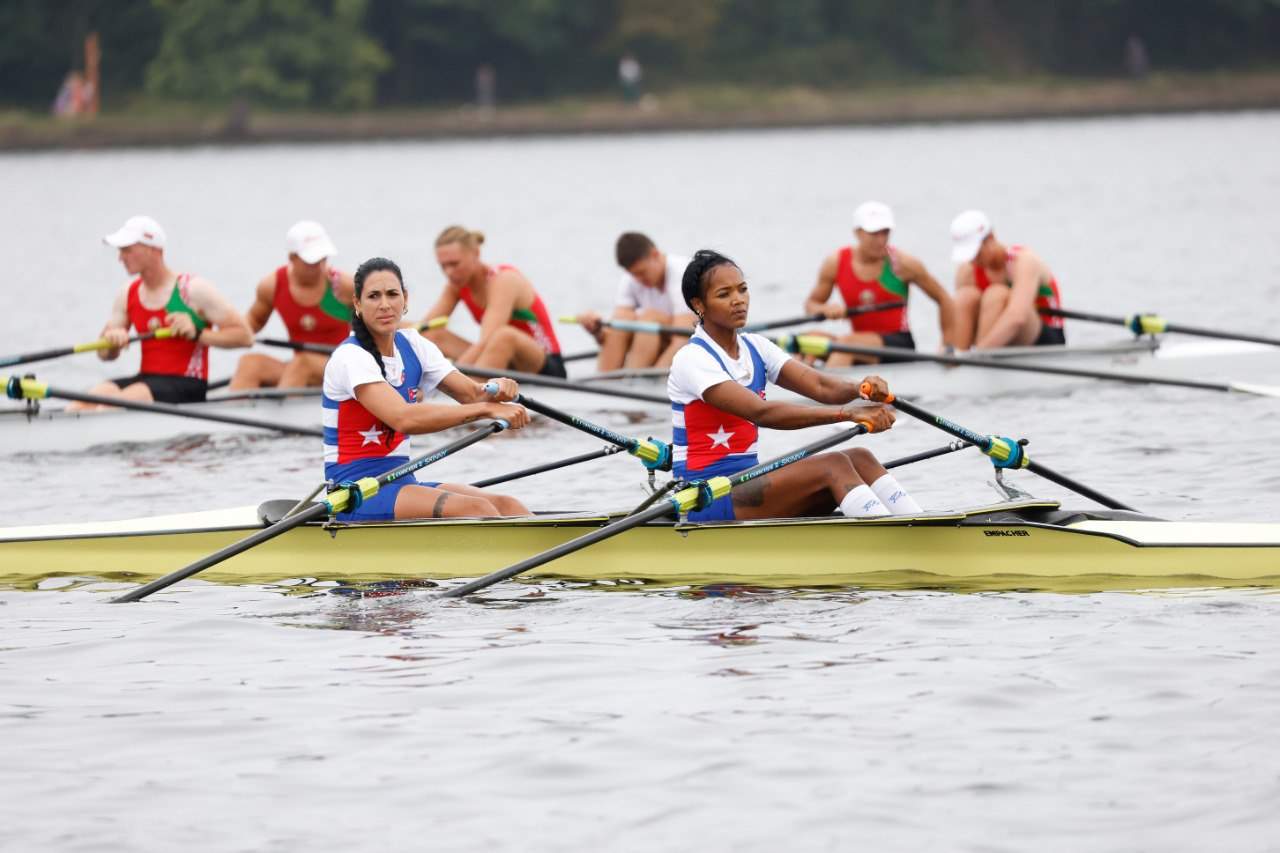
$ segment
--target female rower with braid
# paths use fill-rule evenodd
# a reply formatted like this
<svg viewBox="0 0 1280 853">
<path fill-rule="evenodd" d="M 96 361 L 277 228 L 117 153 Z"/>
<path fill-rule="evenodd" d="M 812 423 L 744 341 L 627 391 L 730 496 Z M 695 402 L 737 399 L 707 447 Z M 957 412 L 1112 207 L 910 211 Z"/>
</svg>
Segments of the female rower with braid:
<svg viewBox="0 0 1280 853">
<path fill-rule="evenodd" d="M 498 390 L 491 398 L 481 385 L 460 374 L 435 345 L 411 330 L 398 329 L 407 310 L 407 294 L 399 267 L 387 258 L 373 258 L 362 264 L 355 274 L 352 335 L 337 347 L 325 367 L 322 392 L 326 480 L 339 483 L 382 474 L 410 460 L 410 435 L 435 432 L 481 419 L 505 419 L 515 430 L 528 424 L 528 412 L 512 402 L 519 390 L 513 379 L 497 379 Z M 389 483 L 351 512 L 339 514 L 340 521 L 365 521 L 454 516 L 506 516 L 530 514 L 518 500 L 461 484 L 418 481 L 409 477 Z M 438 387 L 463 405 L 455 406 L 423 403 Z"/>
<path fill-rule="evenodd" d="M 682 275 L 683 299 L 700 320 L 692 339 L 674 356 L 667 388 L 672 405 L 674 474 L 688 481 L 731 475 L 757 464 L 758 427 L 793 429 L 843 422 L 866 422 L 874 432 L 891 428 L 895 416 L 882 404 L 861 399 L 860 385 L 818 371 L 789 356 L 765 337 L 738 332 L 747 322 L 750 293 L 742 271 L 732 260 L 712 250 L 697 251 Z M 815 516 L 838 510 L 846 516 L 863 517 L 920 513 L 920 508 L 866 448 L 854 448 L 803 459 L 734 489 L 707 508 L 688 514 L 693 521 Z M 764 391 L 767 381 L 826 405 L 817 407 L 766 401 Z M 889 391 L 883 379 L 871 375 L 872 397 L 882 400 Z"/>
</svg>

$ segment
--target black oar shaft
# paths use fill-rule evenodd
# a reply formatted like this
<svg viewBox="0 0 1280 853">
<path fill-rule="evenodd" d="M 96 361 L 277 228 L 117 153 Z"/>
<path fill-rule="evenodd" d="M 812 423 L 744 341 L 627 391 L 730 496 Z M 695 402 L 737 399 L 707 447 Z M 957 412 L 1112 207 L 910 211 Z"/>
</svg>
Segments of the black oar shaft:
<svg viewBox="0 0 1280 853">
<path fill-rule="evenodd" d="M 1276 346 L 1280 346 L 1280 338 L 1206 328 L 1168 322 L 1155 318 L 1159 324 L 1159 331 L 1219 339 L 1243 341 Z M 1044 315 L 1105 324 L 1118 325 L 1132 329 L 1135 317 L 1139 319 L 1146 316 L 1151 319 L 1150 315 L 1135 315 L 1131 317 L 1112 316 L 1060 308 L 1044 308 L 1039 311 Z"/>
<path fill-rule="evenodd" d="M 612 455 L 621 452 L 624 448 L 618 446 L 610 445 L 598 450 L 535 466 L 530 467 L 513 472 L 473 482 L 472 486 L 483 488 L 531 476 L 549 471 L 563 468 Z"/>
<path fill-rule="evenodd" d="M 697 495 L 697 489 L 691 487 L 638 513 L 626 517 L 534 556 L 444 592 L 440 597 L 453 598 L 463 596 L 508 579 L 583 549 L 653 520 L 677 513 L 682 499 Z M 800 460 L 826 450 L 867 431 L 865 425 L 859 424 L 848 429 L 835 433 L 790 453 L 744 470 L 728 478 L 731 489 Z"/>
<path fill-rule="evenodd" d="M 298 426 L 207 411 L 193 411 L 187 406 L 161 403 L 147 403 L 119 398 L 64 390 L 49 387 L 44 395 L 48 397 L 132 410 L 194 419 L 276 431 L 291 434 L 319 437 L 323 435 L 321 428 Z"/>
<path fill-rule="evenodd" d="M 929 362 L 954 366 L 969 366 L 987 369 L 1024 372 L 1121 382 L 1132 384 L 1149 384 L 1227 392 L 1249 392 L 1247 386 L 1225 383 L 1113 371 L 1083 369 L 1036 363 L 1017 362 L 1001 358 L 990 358 L 951 356 L 923 353 L 911 349 L 839 344 L 832 342 L 820 346 L 831 351 L 874 356 L 882 359 L 891 357 L 900 360 Z M 800 351 L 805 351 L 802 345 Z"/>
<path fill-rule="evenodd" d="M 749 324 L 742 329 L 747 332 L 757 332 L 814 322 L 821 322 L 828 319 L 825 314 L 815 313 L 801 316 L 755 324 Z M 904 307 L 906 303 L 902 301 L 891 301 L 861 306 L 855 306 L 847 309 L 844 314 L 846 318 L 892 310 Z"/>
<path fill-rule="evenodd" d="M 571 391 L 589 393 L 667 405 L 671 402 L 664 396 L 621 388 L 608 388 L 541 375 L 509 370 L 499 370 L 466 365 L 457 365 L 458 369 L 468 375 L 489 379 L 498 378 L 510 378 L 524 385 L 539 386 Z"/>
<path fill-rule="evenodd" d="M 547 405 L 522 393 L 516 401 L 530 410 L 543 415 L 565 425 L 606 441 L 624 450 L 632 450 L 640 443 L 633 437 L 621 434 L 602 426 Z"/>
<path fill-rule="evenodd" d="M 899 410 L 974 445 L 984 450 L 990 447 L 992 440 L 990 436 L 980 434 L 926 410 L 908 401 L 895 397 L 892 401 L 892 405 Z M 1132 508 L 1115 499 L 1108 496 L 1028 458 L 1025 469 L 1109 508 L 1132 511 Z"/>
<path fill-rule="evenodd" d="M 90 343 L 67 347 L 54 348 L 46 350 L 6 357 L 0 357 L 0 368 L 36 362 L 84 352 L 95 351 L 108 348 L 101 341 L 95 341 Z M 132 336 L 128 339 L 128 343 L 134 343 L 155 337 L 155 332 L 149 332 L 142 335 Z"/>
<path fill-rule="evenodd" d="M 259 545 L 309 521 L 327 515 L 335 496 L 343 495 L 346 500 L 350 500 L 348 490 L 341 488 L 330 493 L 326 501 L 305 509 L 191 564 L 115 598 L 112 603 L 134 602 Z M 375 478 L 379 487 L 409 475 L 505 429 L 508 425 L 502 421 L 496 421 L 443 447 L 422 455 Z"/>
<path fill-rule="evenodd" d="M 952 442 L 942 447 L 913 454 L 884 463 L 883 468 L 891 469 L 903 466 L 949 454 L 971 446 L 969 442 L 960 440 Z"/>
</svg>

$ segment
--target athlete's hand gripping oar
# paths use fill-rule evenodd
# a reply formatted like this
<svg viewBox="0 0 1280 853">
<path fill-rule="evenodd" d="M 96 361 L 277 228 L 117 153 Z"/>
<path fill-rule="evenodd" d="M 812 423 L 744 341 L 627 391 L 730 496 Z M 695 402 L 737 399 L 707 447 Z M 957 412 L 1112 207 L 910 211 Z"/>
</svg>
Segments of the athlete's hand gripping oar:
<svg viewBox="0 0 1280 853">
<path fill-rule="evenodd" d="M 820 452 L 868 431 L 868 425 L 860 423 L 777 458 L 749 468 L 730 477 L 714 477 L 702 483 L 689 486 L 645 509 L 622 518 L 596 530 L 515 564 L 443 592 L 440 597 L 457 597 L 469 594 L 583 549 L 653 520 L 705 507 L 738 486 Z"/>
<path fill-rule="evenodd" d="M 1020 362 L 1002 358 L 926 354 L 909 349 L 839 344 L 828 338 L 814 335 L 785 335 L 774 339 L 778 346 L 788 352 L 823 357 L 832 352 L 839 352 L 874 356 L 880 358 L 892 357 L 899 360 L 928 362 L 956 366 L 970 366 L 987 369 L 1025 372 L 1122 382 L 1133 384 L 1151 384 L 1225 392 L 1237 392 L 1269 397 L 1280 397 L 1280 387 L 1242 382 L 1216 382 L 1188 379 L 1180 379 L 1144 374 L 1075 368 L 1038 363 Z"/>
<path fill-rule="evenodd" d="M 97 340 L 68 347 L 64 347 L 5 357 L 0 357 L 0 368 L 46 360 L 78 353 L 111 349 L 114 345 L 108 340 L 103 338 Z M 127 343 L 135 343 L 153 338 L 160 339 L 172 337 L 172 330 L 168 328 L 159 328 L 154 331 L 139 335 L 130 337 Z"/>
<path fill-rule="evenodd" d="M 199 404 L 177 405 L 153 402 L 149 403 L 53 388 L 31 377 L 0 376 L 8 397 L 17 400 L 25 399 L 32 400 L 55 398 L 139 411 L 236 425 L 307 436 L 322 436 L 322 430 L 317 427 L 304 427 L 195 409 Z"/>
<path fill-rule="evenodd" d="M 671 469 L 671 447 L 664 442 L 652 438 L 641 440 L 615 432 L 605 427 L 547 405 L 522 394 L 513 402 L 520 403 L 530 410 L 608 442 L 636 456 L 650 471 Z"/>
<path fill-rule="evenodd" d="M 285 518 L 274 524 L 183 568 L 112 599 L 113 603 L 134 602 L 274 538 L 309 521 L 359 507 L 362 502 L 376 495 L 381 487 L 415 472 L 507 428 L 508 424 L 501 420 L 495 420 L 475 431 L 443 447 L 433 450 L 375 478 L 369 477 L 342 484 L 335 490 L 328 493 L 322 501 Z"/>
<path fill-rule="evenodd" d="M 998 468 L 1024 468 L 1045 478 L 1109 508 L 1133 511 L 1130 507 L 1091 488 L 1031 460 L 1020 443 L 1008 438 L 980 434 L 932 413 L 910 402 L 889 394 L 885 401 L 899 410 L 976 446 L 992 460 L 992 464 Z"/>
<path fill-rule="evenodd" d="M 1136 335 L 1168 333 L 1174 333 L 1213 338 L 1258 343 L 1274 346 L 1280 346 L 1280 338 L 1202 328 L 1172 323 L 1155 314 L 1132 314 L 1121 317 L 1059 308 L 1041 308 L 1038 313 L 1048 316 L 1122 326 L 1130 330 Z"/>
</svg>

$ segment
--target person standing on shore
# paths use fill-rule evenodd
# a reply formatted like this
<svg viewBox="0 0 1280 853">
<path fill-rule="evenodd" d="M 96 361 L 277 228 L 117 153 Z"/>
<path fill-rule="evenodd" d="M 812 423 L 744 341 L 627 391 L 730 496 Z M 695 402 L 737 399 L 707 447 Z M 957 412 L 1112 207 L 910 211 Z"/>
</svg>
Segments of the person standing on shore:
<svg viewBox="0 0 1280 853">
<path fill-rule="evenodd" d="M 910 285 L 916 285 L 937 304 L 943 346 L 953 344 L 954 308 L 951 297 L 919 260 L 888 243 L 895 223 L 891 209 L 883 203 L 868 200 L 854 212 L 854 244 L 840 248 L 826 258 L 820 268 L 817 281 L 804 303 L 804 311 L 834 320 L 850 319 L 851 333 L 836 338 L 838 343 L 859 346 L 887 347 L 915 350 L 915 342 L 909 326 L 907 307 Z M 844 353 L 832 353 L 826 359 L 827 367 L 839 367 L 858 362 L 874 363 L 881 360 L 873 356 L 856 356 Z M 849 310 L 894 303 L 898 306 L 850 316 Z M 830 297 L 837 289 L 842 300 L 834 303 Z"/>
<path fill-rule="evenodd" d="M 447 228 L 438 235 L 435 245 L 437 260 L 447 279 L 443 292 L 425 316 L 421 325 L 422 333 L 462 368 L 471 365 L 494 369 L 508 369 L 560 378 L 567 377 L 558 339 L 543 301 L 529 280 L 513 265 L 488 266 L 480 257 L 480 247 L 484 241 L 483 233 L 455 225 Z M 432 328 L 432 320 L 450 317 L 460 300 L 480 325 L 478 340 L 471 342 L 442 327 Z"/>
<path fill-rule="evenodd" d="M 649 322 L 693 328 L 694 318 L 691 313 L 677 309 L 672 293 L 680 284 L 688 258 L 664 254 L 647 235 L 637 232 L 624 232 L 615 244 L 615 259 L 624 272 L 618 287 L 612 319 Z M 602 372 L 626 368 L 669 367 L 676 352 L 688 338 L 663 334 L 643 333 L 605 327 L 599 314 L 588 310 L 578 315 L 579 324 L 601 344 L 596 368 Z"/>
<path fill-rule="evenodd" d="M 208 348 L 240 348 L 252 345 L 252 332 L 244 319 L 209 280 L 187 273 L 176 273 L 167 266 L 164 254 L 167 236 L 159 224 L 149 216 L 133 216 L 121 228 L 103 238 L 104 242 L 118 250 L 119 260 L 133 279 L 119 291 L 101 336 L 112 343 L 112 348 L 98 352 L 101 360 L 115 360 L 128 345 L 130 327 L 140 336 L 167 328 L 172 336 L 142 340 L 141 370 L 135 375 L 104 382 L 91 389 L 92 394 L 144 402 L 182 403 L 203 401 L 208 388 Z M 93 409 L 105 406 L 72 402 L 68 409 Z"/>
<path fill-rule="evenodd" d="M 954 344 L 957 349 L 1057 345 L 1065 344 L 1063 318 L 1042 316 L 1039 309 L 1062 307 L 1058 285 L 1050 268 L 1034 251 L 1019 245 L 1006 246 L 997 239 L 987 215 L 977 210 L 967 210 L 958 215 L 951 226 L 953 246 L 952 261 L 958 264 L 955 281 L 956 327 Z"/>
<path fill-rule="evenodd" d="M 336 346 L 349 336 L 353 290 L 353 277 L 330 266 L 329 259 L 338 252 L 320 223 L 304 220 L 293 225 L 286 234 L 288 262 L 263 278 L 257 285 L 255 301 L 247 313 L 248 324 L 254 333 L 260 332 L 273 313 L 278 313 L 286 328 L 291 342 Z M 286 362 L 265 354 L 251 352 L 241 357 L 229 387 L 235 391 L 267 386 L 289 388 L 321 385 L 328 356 L 319 353 L 298 351 Z"/>
<path fill-rule="evenodd" d="M 632 53 L 628 52 L 620 58 L 618 70 L 619 81 L 622 88 L 624 99 L 627 103 L 637 104 L 641 101 L 642 91 L 643 69 L 638 59 Z"/>
</svg>

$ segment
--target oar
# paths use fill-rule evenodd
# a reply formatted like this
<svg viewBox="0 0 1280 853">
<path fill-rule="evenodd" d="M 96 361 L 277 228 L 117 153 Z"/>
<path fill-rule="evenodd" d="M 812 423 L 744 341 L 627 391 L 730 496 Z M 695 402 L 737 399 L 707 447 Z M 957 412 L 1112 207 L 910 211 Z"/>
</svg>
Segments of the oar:
<svg viewBox="0 0 1280 853">
<path fill-rule="evenodd" d="M 941 447 L 898 458 L 883 464 L 884 468 L 891 469 L 903 466 L 949 454 L 971 446 L 970 442 L 957 440 Z"/>
<path fill-rule="evenodd" d="M 756 332 L 813 322 L 820 322 L 828 319 L 824 314 L 816 313 L 787 319 L 750 324 L 743 327 L 743 331 L 750 332 Z M 847 318 L 901 308 L 907 304 L 903 301 L 889 301 L 891 302 L 875 303 L 863 306 L 855 306 L 847 309 L 844 316 Z"/>
<path fill-rule="evenodd" d="M 297 426 L 207 411 L 195 411 L 194 404 L 178 405 L 153 402 L 149 403 L 53 388 L 31 377 L 0 376 L 0 382 L 4 385 L 8 397 L 15 400 L 55 398 L 126 409 L 277 431 L 285 433 L 318 437 L 323 435 L 321 428 Z"/>
<path fill-rule="evenodd" d="M 623 447 L 610 445 L 598 450 L 539 465 L 518 470 L 510 473 L 473 482 L 472 486 L 483 488 L 574 465 L 613 455 L 623 451 Z"/>
<path fill-rule="evenodd" d="M 515 402 L 522 404 L 527 408 L 568 426 L 604 440 L 630 453 L 640 459 L 648 470 L 671 470 L 671 447 L 665 443 L 652 438 L 641 440 L 615 432 L 607 428 L 545 404 L 521 394 Z"/>
<path fill-rule="evenodd" d="M 693 328 L 642 321 L 613 319 L 601 321 L 603 326 L 631 332 L 678 335 L 687 337 L 693 334 Z M 742 331 L 755 332 L 813 322 L 820 322 L 828 319 L 825 315 L 818 313 L 795 317 L 746 325 Z M 846 318 L 903 307 L 907 303 L 900 301 L 894 301 L 850 308 L 845 313 Z M 577 316 L 564 316 L 558 319 L 563 323 L 578 323 Z"/>
<path fill-rule="evenodd" d="M 0 368 L 56 358 L 72 354 L 109 349 L 113 346 L 105 338 L 72 346 L 52 349 L 5 357 L 0 357 Z M 172 330 L 165 327 L 141 335 L 133 336 L 128 339 L 129 344 L 154 338 L 159 339 L 172 337 Z"/>
<path fill-rule="evenodd" d="M 1095 370 L 981 357 L 928 354 L 909 349 L 840 344 L 826 337 L 813 335 L 785 335 L 774 339 L 780 347 L 789 352 L 822 357 L 832 352 L 840 352 L 911 361 L 919 361 L 958 366 L 969 366 L 997 370 L 1016 371 L 1114 381 L 1135 384 L 1148 384 L 1216 391 L 1243 393 L 1269 397 L 1280 397 L 1280 387 L 1244 382 L 1217 382 L 1114 371 Z"/>
<path fill-rule="evenodd" d="M 891 404 L 897 409 L 976 446 L 989 457 L 996 468 L 1024 468 L 1081 495 L 1110 508 L 1133 511 L 1130 507 L 1093 489 L 1030 459 L 1022 445 L 1012 439 L 996 436 L 982 435 L 932 413 L 910 402 L 890 394 L 884 402 Z M 864 386 L 864 393 L 869 395 L 870 389 Z"/>
<path fill-rule="evenodd" d="M 1208 329 L 1172 323 L 1155 314 L 1132 314 L 1124 316 L 1112 316 L 1080 311 L 1057 308 L 1042 308 L 1039 313 L 1048 316 L 1122 326 L 1132 331 L 1135 335 L 1169 333 L 1175 333 L 1205 337 L 1259 343 L 1274 346 L 1280 346 L 1280 338 Z"/>
<path fill-rule="evenodd" d="M 560 378 L 509 370 L 500 370 L 460 364 L 455 366 L 467 375 L 488 379 L 508 377 L 522 384 L 615 397 L 668 405 L 670 400 L 663 396 L 621 388 L 611 388 L 572 382 Z M 324 345 L 286 341 L 278 339 L 258 339 L 258 343 L 289 348 L 306 352 L 331 353 L 333 348 Z"/>
<path fill-rule="evenodd" d="M 689 486 L 645 509 L 622 518 L 589 533 L 507 567 L 445 591 L 440 597 L 453 598 L 472 593 L 603 541 L 653 520 L 706 506 L 711 502 L 730 493 L 733 488 L 797 461 L 811 456 L 868 431 L 868 426 L 860 423 L 853 427 L 841 431 L 773 460 L 754 466 L 729 477 L 714 477 L 706 482 Z"/>
<path fill-rule="evenodd" d="M 113 603 L 135 602 L 171 585 L 283 534 L 312 520 L 345 511 L 349 506 L 354 509 L 378 492 L 381 487 L 415 472 L 507 428 L 508 424 L 500 419 L 495 421 L 441 448 L 429 452 L 375 478 L 370 477 L 362 478 L 352 483 L 345 483 L 327 494 L 322 501 L 285 518 L 272 525 L 191 564 L 113 599 Z"/>
</svg>

